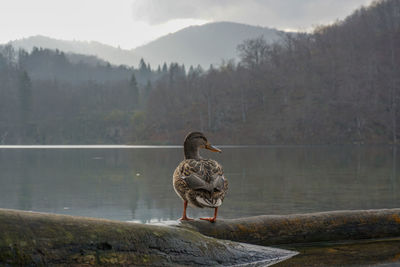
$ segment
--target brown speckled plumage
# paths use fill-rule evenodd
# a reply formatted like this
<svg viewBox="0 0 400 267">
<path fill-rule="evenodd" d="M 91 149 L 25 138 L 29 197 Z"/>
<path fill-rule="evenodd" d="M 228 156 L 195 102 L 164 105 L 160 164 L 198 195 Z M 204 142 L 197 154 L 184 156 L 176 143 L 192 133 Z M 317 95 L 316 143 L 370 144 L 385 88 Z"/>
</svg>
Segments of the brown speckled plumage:
<svg viewBox="0 0 400 267">
<path fill-rule="evenodd" d="M 174 188 L 176 192 L 183 200 L 187 200 L 190 205 L 201 208 L 208 207 L 203 204 L 198 202 L 196 199 L 197 196 L 210 200 L 211 203 L 216 203 L 219 199 L 223 202 L 228 187 L 228 183 L 223 174 L 223 169 L 221 165 L 217 162 L 213 160 L 209 159 L 201 159 L 197 160 L 193 159 L 188 159 L 182 161 L 175 170 L 173 177 L 173 182 Z M 211 184 L 215 179 L 215 177 L 222 177 L 223 181 L 223 187 L 220 189 L 216 188 L 213 192 L 208 191 L 204 189 L 191 189 L 187 184 L 184 178 L 194 173 L 203 179 L 206 183 Z"/>
<path fill-rule="evenodd" d="M 203 134 L 199 132 L 192 132 L 185 138 L 184 147 L 185 158 L 177 167 L 173 175 L 173 186 L 176 192 L 184 202 L 184 210 L 181 220 L 189 220 L 191 219 L 186 217 L 186 208 L 188 204 L 194 207 L 202 208 L 206 207 L 215 209 L 214 218 L 200 218 L 213 222 L 216 220 L 217 212 L 218 208 L 222 203 L 228 188 L 228 182 L 224 175 L 222 166 L 214 160 L 201 158 L 199 154 L 199 149 L 202 148 L 208 149 L 215 152 L 222 152 L 219 149 L 211 145 Z"/>
</svg>

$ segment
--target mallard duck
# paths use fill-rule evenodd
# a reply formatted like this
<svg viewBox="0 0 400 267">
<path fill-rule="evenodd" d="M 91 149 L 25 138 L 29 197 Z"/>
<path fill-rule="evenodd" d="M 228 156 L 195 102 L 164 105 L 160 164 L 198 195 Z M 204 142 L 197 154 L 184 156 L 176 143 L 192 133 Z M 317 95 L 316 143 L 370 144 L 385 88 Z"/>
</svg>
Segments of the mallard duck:
<svg viewBox="0 0 400 267">
<path fill-rule="evenodd" d="M 194 220 L 186 216 L 187 205 L 202 208 L 206 207 L 210 208 L 214 208 L 214 216 L 211 218 L 199 218 L 206 221 L 215 222 L 217 217 L 218 208 L 223 202 L 228 187 L 228 183 L 224 176 L 222 166 L 214 160 L 210 159 L 203 159 L 199 153 L 199 149 L 202 148 L 210 150 L 214 152 L 221 152 L 221 150 L 210 144 L 202 132 L 191 132 L 186 137 L 184 143 L 184 155 L 185 159 L 178 165 L 173 174 L 173 185 L 176 192 L 180 198 L 184 201 L 183 214 L 181 220 Z"/>
</svg>

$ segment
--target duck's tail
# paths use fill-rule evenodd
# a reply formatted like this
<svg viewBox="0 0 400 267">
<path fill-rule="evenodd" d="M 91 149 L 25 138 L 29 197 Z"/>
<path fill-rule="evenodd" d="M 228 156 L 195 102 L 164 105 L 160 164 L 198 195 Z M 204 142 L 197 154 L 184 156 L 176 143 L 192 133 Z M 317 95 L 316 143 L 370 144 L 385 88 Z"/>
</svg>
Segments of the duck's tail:
<svg viewBox="0 0 400 267">
<path fill-rule="evenodd" d="M 221 198 L 212 198 L 214 199 L 205 198 L 201 196 L 196 196 L 196 198 L 197 202 L 206 207 L 213 208 L 219 207 L 222 203 L 222 202 Z"/>
</svg>

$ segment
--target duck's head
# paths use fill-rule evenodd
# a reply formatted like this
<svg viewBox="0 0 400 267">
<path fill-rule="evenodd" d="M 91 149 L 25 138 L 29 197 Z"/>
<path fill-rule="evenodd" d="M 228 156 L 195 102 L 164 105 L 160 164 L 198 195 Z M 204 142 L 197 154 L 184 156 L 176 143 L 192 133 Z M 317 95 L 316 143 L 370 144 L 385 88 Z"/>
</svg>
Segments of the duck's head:
<svg viewBox="0 0 400 267">
<path fill-rule="evenodd" d="M 218 148 L 210 144 L 204 134 L 200 132 L 190 132 L 186 137 L 184 143 L 184 149 L 185 159 L 200 159 L 199 150 L 201 148 L 207 149 L 214 152 L 220 152 L 222 151 Z"/>
</svg>

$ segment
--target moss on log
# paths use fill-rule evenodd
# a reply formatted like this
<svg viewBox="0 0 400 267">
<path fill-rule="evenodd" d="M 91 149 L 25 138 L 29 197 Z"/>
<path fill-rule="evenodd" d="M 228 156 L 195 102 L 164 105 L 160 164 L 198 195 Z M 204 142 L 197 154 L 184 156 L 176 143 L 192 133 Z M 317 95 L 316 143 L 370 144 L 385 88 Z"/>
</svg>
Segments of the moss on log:
<svg viewBox="0 0 400 267">
<path fill-rule="evenodd" d="M 26 265 L 64 265 L 68 266 L 107 265 L 173 266 L 180 265 L 223 265 L 246 264 L 260 262 L 267 264 L 278 262 L 296 254 L 295 252 L 215 239 L 203 235 L 197 232 L 175 227 L 148 225 L 107 220 L 61 215 L 0 209 L 0 265 L 5 264 L 25 266 Z"/>
<path fill-rule="evenodd" d="M 179 226 L 197 231 L 205 235 L 217 238 L 260 245 L 273 245 L 316 242 L 367 239 L 377 238 L 400 237 L 400 209 L 384 209 L 380 210 L 365 210 L 335 211 L 305 214 L 285 215 L 280 216 L 272 215 L 267 215 L 236 219 L 228 220 L 218 220 L 214 225 L 207 222 L 199 221 L 184 222 Z"/>
<path fill-rule="evenodd" d="M 288 258 L 297 253 L 291 251 L 257 246 L 255 245 L 276 245 L 317 242 L 400 237 L 400 209 L 345 211 L 337 211 L 305 214 L 276 216 L 268 215 L 228 220 L 219 219 L 216 223 L 201 221 L 184 222 L 175 226 L 163 226 L 138 224 L 90 218 L 0 209 L 0 263 L 15 265 L 52 265 L 56 264 L 67 265 L 151 265 L 155 266 L 196 265 L 223 265 L 244 264 L 257 262 L 272 263 Z M 256 244 L 252 245 L 239 243 L 233 241 Z"/>
</svg>

